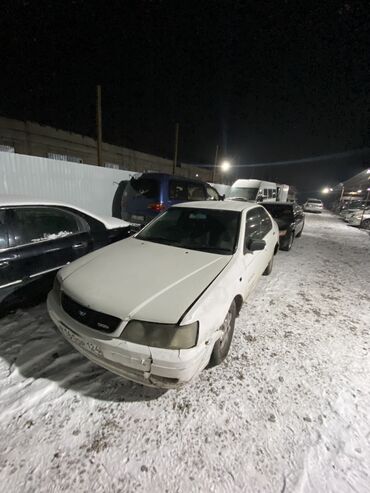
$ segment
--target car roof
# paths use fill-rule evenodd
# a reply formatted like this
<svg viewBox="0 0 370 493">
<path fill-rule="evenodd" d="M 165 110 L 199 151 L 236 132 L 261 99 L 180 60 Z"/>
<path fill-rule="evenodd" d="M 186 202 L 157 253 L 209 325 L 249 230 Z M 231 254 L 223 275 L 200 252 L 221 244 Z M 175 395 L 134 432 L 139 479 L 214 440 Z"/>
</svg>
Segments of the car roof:
<svg viewBox="0 0 370 493">
<path fill-rule="evenodd" d="M 165 178 L 169 178 L 177 180 L 186 181 L 197 182 L 205 184 L 206 182 L 196 177 L 187 177 L 178 175 L 174 175 L 166 173 L 149 172 L 145 172 L 140 175 L 141 176 L 133 177 L 136 180 L 143 178 L 147 179 L 148 178 L 152 178 L 158 180 Z"/>
<path fill-rule="evenodd" d="M 232 200 L 225 200 L 223 201 L 201 201 L 185 202 L 172 206 L 175 207 L 198 208 L 219 210 L 232 211 L 240 212 L 244 210 L 248 210 L 256 207 L 261 205 L 253 202 L 238 201 Z"/>
<path fill-rule="evenodd" d="M 65 207 L 73 209 L 93 218 L 103 223 L 107 229 L 112 229 L 116 227 L 120 227 L 129 226 L 129 223 L 120 219 L 96 214 L 78 206 L 67 203 L 45 199 L 38 199 L 31 197 L 16 195 L 5 194 L 0 196 L 0 207 L 33 206 L 50 206 Z"/>
<path fill-rule="evenodd" d="M 286 207 L 288 206 L 293 207 L 294 203 L 293 202 L 289 202 L 285 201 L 286 202 L 268 201 L 264 201 L 259 204 L 263 205 L 268 205 Z"/>
</svg>

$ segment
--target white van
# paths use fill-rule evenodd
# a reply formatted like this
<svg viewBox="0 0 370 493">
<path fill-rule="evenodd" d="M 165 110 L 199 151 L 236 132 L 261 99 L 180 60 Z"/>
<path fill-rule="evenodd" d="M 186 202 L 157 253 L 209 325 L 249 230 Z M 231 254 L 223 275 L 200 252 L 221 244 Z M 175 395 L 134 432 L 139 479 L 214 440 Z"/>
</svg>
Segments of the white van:
<svg viewBox="0 0 370 493">
<path fill-rule="evenodd" d="M 276 201 L 277 195 L 277 187 L 276 183 L 254 179 L 237 179 L 233 184 L 230 190 L 229 199 L 250 201 L 261 202 L 265 200 Z"/>
</svg>

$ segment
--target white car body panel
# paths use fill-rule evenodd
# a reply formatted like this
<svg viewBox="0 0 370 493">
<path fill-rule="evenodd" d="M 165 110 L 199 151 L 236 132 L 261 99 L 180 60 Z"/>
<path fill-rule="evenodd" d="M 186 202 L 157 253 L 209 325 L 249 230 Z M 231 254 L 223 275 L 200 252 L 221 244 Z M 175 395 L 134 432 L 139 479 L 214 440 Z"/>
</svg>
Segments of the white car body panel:
<svg viewBox="0 0 370 493">
<path fill-rule="evenodd" d="M 60 272 L 65 289 L 71 297 L 84 306 L 92 307 L 96 310 L 113 315 L 123 320 L 135 319 L 176 324 L 191 303 L 214 279 L 227 264 L 232 256 L 219 255 L 169 246 L 133 238 L 129 238 L 100 249 L 100 255 L 94 257 L 94 269 L 90 268 L 89 261 L 72 263 Z M 169 303 L 168 293 L 171 289 L 171 303 Z"/>
<path fill-rule="evenodd" d="M 214 344 L 220 338 L 220 328 L 233 301 L 237 296 L 241 302 L 246 299 L 256 284 L 276 250 L 280 233 L 276 224 L 272 219 L 272 230 L 265 236 L 266 246 L 264 250 L 243 253 L 246 211 L 260 206 L 243 202 L 197 202 L 181 204 L 175 207 L 192 207 L 208 209 L 236 210 L 242 213 L 238 245 L 234 255 L 219 255 L 144 241 L 134 237 L 116 243 L 84 257 L 63 269 L 58 276 L 62 282 L 62 289 L 75 300 L 96 310 L 119 317 L 123 321 L 114 333 L 107 335 L 84 326 L 70 317 L 64 312 L 53 291 L 48 296 L 48 308 L 51 317 L 66 338 L 83 354 L 102 366 L 124 377 L 149 386 L 172 387 L 187 382 L 208 364 Z M 179 323 L 185 325 L 195 322 L 199 322 L 199 334 L 196 346 L 190 349 L 172 350 L 144 346 L 117 339 L 124 329 L 130 318 L 160 323 Z M 166 381 L 174 378 L 174 383 Z M 72 335 L 65 330 L 72 330 Z"/>
</svg>

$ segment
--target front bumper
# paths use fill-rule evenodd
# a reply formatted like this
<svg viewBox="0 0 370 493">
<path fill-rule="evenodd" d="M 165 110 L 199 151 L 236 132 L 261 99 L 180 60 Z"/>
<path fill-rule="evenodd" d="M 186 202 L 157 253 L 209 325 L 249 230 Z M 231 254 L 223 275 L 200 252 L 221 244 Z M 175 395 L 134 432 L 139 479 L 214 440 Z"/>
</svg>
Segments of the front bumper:
<svg viewBox="0 0 370 493">
<path fill-rule="evenodd" d="M 64 312 L 53 290 L 48 294 L 47 306 L 50 317 L 64 337 L 82 354 L 95 363 L 114 373 L 127 379 L 150 387 L 167 388 L 175 388 L 188 382 L 195 376 L 208 364 L 212 349 L 212 345 L 202 344 L 193 348 L 184 350 L 172 350 L 148 347 L 128 342 L 102 334 L 81 324 Z"/>
<path fill-rule="evenodd" d="M 347 221 L 349 225 L 354 226 L 360 226 L 361 222 L 361 218 L 350 217 Z"/>
</svg>

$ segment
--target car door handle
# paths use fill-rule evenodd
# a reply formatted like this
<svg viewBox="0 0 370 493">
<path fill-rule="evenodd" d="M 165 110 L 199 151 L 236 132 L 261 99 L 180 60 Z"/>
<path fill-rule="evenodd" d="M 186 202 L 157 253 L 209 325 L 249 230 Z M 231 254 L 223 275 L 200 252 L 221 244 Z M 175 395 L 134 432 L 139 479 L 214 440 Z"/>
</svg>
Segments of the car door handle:
<svg viewBox="0 0 370 493">
<path fill-rule="evenodd" d="M 74 243 L 72 246 L 73 249 L 78 249 L 83 248 L 87 246 L 87 242 L 77 242 L 79 243 Z"/>
<path fill-rule="evenodd" d="M 4 269 L 8 267 L 9 265 L 9 261 L 1 261 L 0 264 L 0 269 Z"/>
</svg>

